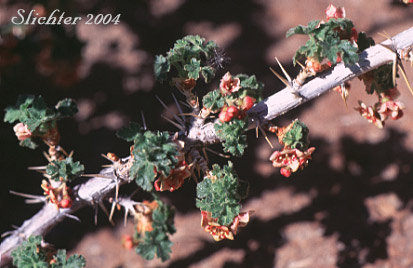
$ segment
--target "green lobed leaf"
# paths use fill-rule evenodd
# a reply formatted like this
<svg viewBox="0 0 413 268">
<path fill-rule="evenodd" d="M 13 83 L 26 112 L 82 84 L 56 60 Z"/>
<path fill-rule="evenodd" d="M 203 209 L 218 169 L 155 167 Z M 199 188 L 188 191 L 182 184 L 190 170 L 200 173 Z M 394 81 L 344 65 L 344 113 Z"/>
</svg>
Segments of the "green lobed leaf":
<svg viewBox="0 0 413 268">
<path fill-rule="evenodd" d="M 218 137 L 223 141 L 223 148 L 225 152 L 228 152 L 237 157 L 241 157 L 243 155 L 244 151 L 247 146 L 247 140 L 246 135 L 242 134 L 247 130 L 247 124 L 245 120 L 234 119 L 227 123 L 218 122 L 220 123 L 214 123 L 214 127 Z"/>
<path fill-rule="evenodd" d="M 137 135 L 141 133 L 142 131 L 141 127 L 138 123 L 132 122 L 128 125 L 123 127 L 116 132 L 116 136 L 129 142 L 134 141 Z"/>
<path fill-rule="evenodd" d="M 217 89 L 207 93 L 203 98 L 203 106 L 211 110 L 212 111 L 217 111 L 222 108 L 225 104 L 225 100 L 221 94 L 220 90 L 218 89 Z"/>
<path fill-rule="evenodd" d="M 218 47 L 214 41 L 205 42 L 205 39 L 199 36 L 188 35 L 181 39 L 176 41 L 173 47 L 167 53 L 166 57 L 161 55 L 160 55 L 155 58 L 154 69 L 156 79 L 162 82 L 167 79 L 167 75 L 171 70 L 171 66 L 177 69 L 177 77 L 186 79 L 189 78 L 198 79 L 201 74 L 205 82 L 209 83 L 215 75 L 216 69 L 210 63 L 213 58 Z"/>
<path fill-rule="evenodd" d="M 155 79 L 158 81 L 162 82 L 165 80 L 166 80 L 168 72 L 170 71 L 170 64 L 168 60 L 168 59 L 161 55 L 159 55 L 155 57 L 154 66 Z"/>
<path fill-rule="evenodd" d="M 19 268 L 34 268 L 32 267 L 41 268 L 48 268 L 48 264 L 46 261 L 46 252 L 40 247 L 42 239 L 42 236 L 30 236 L 27 240 L 21 243 L 17 248 L 12 251 L 11 256 L 13 260 L 13 265 Z"/>
<path fill-rule="evenodd" d="M 331 19 L 327 22 L 318 25 L 319 20 L 310 22 L 308 26 L 300 26 L 290 29 L 287 33 L 287 37 L 288 37 L 294 34 L 307 34 L 311 38 L 306 43 L 297 50 L 293 59 L 294 66 L 298 59 L 310 57 L 315 58 L 320 62 L 327 58 L 332 64 L 337 63 L 337 59 L 339 55 L 342 57 L 343 62 L 347 65 L 355 64 L 359 58 L 357 54 L 357 47 L 355 46 L 347 40 L 341 40 L 340 35 L 350 36 L 354 25 L 351 20 L 344 18 L 337 19 Z M 342 32 L 336 30 L 340 29 Z"/>
<path fill-rule="evenodd" d="M 53 268 L 78 268 L 85 267 L 86 265 L 86 261 L 83 256 L 76 254 L 72 255 L 68 259 L 66 255 L 66 250 L 62 249 L 63 250 L 58 250 L 54 258 L 57 261 L 50 266 Z"/>
<path fill-rule="evenodd" d="M 199 77 L 199 73 L 201 70 L 201 61 L 194 58 L 193 57 L 189 63 L 189 64 L 184 65 L 184 69 L 188 72 L 188 78 L 191 78 L 197 80 Z"/>
<path fill-rule="evenodd" d="M 304 34 L 306 35 L 313 32 L 316 28 L 320 21 L 321 20 L 313 20 L 315 21 L 310 21 L 307 26 L 300 25 L 296 27 L 292 28 L 291 28 L 287 31 L 286 36 L 287 38 L 293 35 L 298 34 Z"/>
<path fill-rule="evenodd" d="M 264 88 L 264 84 L 256 79 L 255 75 L 247 76 L 249 75 L 243 74 L 239 74 L 234 77 L 241 79 L 240 80 L 241 89 L 238 92 L 238 96 L 244 97 L 247 95 L 256 99 L 256 101 L 261 101 L 262 99 L 262 93 Z"/>
<path fill-rule="evenodd" d="M 26 119 L 21 122 L 25 124 L 26 124 L 28 128 L 32 131 L 33 131 L 43 123 L 44 123 L 55 118 L 55 113 L 52 109 L 48 108 L 45 102 L 42 97 L 41 95 L 34 100 L 29 108 L 27 108 L 26 113 Z"/>
<path fill-rule="evenodd" d="M 201 68 L 201 73 L 204 79 L 205 84 L 206 83 L 210 83 L 213 78 L 214 78 L 216 70 L 212 67 L 210 66 L 206 66 Z"/>
<path fill-rule="evenodd" d="M 151 191 L 153 188 L 153 182 L 155 178 L 155 168 L 158 173 L 162 173 L 166 176 L 168 176 L 172 168 L 174 168 L 177 163 L 177 159 L 178 151 L 177 146 L 174 142 L 170 140 L 170 135 L 166 132 L 156 132 L 146 131 L 143 133 L 136 133 L 134 140 L 134 149 L 132 152 L 134 159 L 129 175 L 133 179 L 135 179 L 136 183 L 146 191 Z"/>
<path fill-rule="evenodd" d="M 290 128 L 288 132 L 285 133 L 283 138 L 282 140 L 285 145 L 293 149 L 298 149 L 302 151 L 304 151 L 308 149 L 309 143 L 309 130 L 307 126 L 299 120 L 295 120 L 292 127 Z"/>
<path fill-rule="evenodd" d="M 38 145 L 30 138 L 27 138 L 25 139 L 21 141 L 20 141 L 19 145 L 23 147 L 26 147 L 30 149 L 36 149 Z"/>
<path fill-rule="evenodd" d="M 358 48 L 356 47 L 350 42 L 346 40 L 341 40 L 340 44 L 339 45 L 339 51 L 340 49 L 342 59 L 345 65 L 352 65 L 358 62 L 359 58 L 359 55 L 357 54 Z"/>
<path fill-rule="evenodd" d="M 152 212 L 152 227 L 154 229 L 150 232 L 145 232 L 145 236 L 143 240 L 137 245 L 136 252 L 146 259 L 149 260 L 153 259 L 155 256 L 159 258 L 163 261 L 169 260 L 170 256 L 172 243 L 169 239 L 169 235 L 175 233 L 174 220 L 174 210 L 169 206 L 157 199 L 158 207 Z"/>
<path fill-rule="evenodd" d="M 72 99 L 67 98 L 58 102 L 55 108 L 57 112 L 57 118 L 71 117 L 75 115 L 78 111 L 77 105 L 75 101 Z"/>
<path fill-rule="evenodd" d="M 56 106 L 52 108 L 48 108 L 42 96 L 36 97 L 29 95 L 20 95 L 15 106 L 6 108 L 4 120 L 6 122 L 12 123 L 19 120 L 21 123 L 26 124 L 28 129 L 30 130 L 34 137 L 44 135 L 50 129 L 56 127 L 56 120 L 73 115 L 78 111 L 76 104 L 72 99 L 65 99 L 58 102 Z M 26 147 L 34 149 L 38 146 L 32 139 L 26 139 L 20 142 L 20 146 Z"/>
<path fill-rule="evenodd" d="M 52 180 L 59 181 L 61 177 L 65 182 L 69 182 L 71 181 L 82 174 L 84 170 L 84 166 L 78 161 L 74 163 L 72 157 L 68 157 L 62 160 L 54 160 L 46 166 L 46 174 L 50 175 Z"/>
<path fill-rule="evenodd" d="M 213 165 L 212 175 L 217 178 L 214 182 L 210 177 L 205 177 L 202 182 L 198 183 L 197 188 L 197 195 L 196 206 L 202 210 L 205 211 L 211 212 L 213 218 L 217 218 L 219 224 L 223 225 L 227 225 L 231 224 L 233 220 L 240 212 L 241 205 L 240 204 L 241 199 L 246 196 L 248 187 L 246 186 L 246 182 L 240 182 L 234 170 L 231 161 L 221 169 L 217 164 Z"/>
<path fill-rule="evenodd" d="M 20 95 L 15 106 L 10 106 L 5 109 L 6 114 L 5 112 L 4 122 L 7 122 L 12 123 L 16 121 L 20 121 L 20 122 L 26 118 L 25 112 L 30 105 L 31 105 L 35 98 L 33 95 Z"/>
</svg>

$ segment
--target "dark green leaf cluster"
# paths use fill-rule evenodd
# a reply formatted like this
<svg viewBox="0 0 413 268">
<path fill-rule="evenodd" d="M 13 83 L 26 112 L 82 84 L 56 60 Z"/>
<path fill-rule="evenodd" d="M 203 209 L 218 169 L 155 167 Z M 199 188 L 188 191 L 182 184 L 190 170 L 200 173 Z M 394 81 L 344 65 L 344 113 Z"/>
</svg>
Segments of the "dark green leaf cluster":
<svg viewBox="0 0 413 268">
<path fill-rule="evenodd" d="M 66 99 L 59 101 L 55 107 L 49 108 L 42 97 L 43 96 L 36 97 L 32 95 L 20 95 L 15 106 L 6 107 L 4 121 L 11 123 L 18 121 L 25 124 L 34 136 L 40 136 L 46 133 L 50 129 L 56 127 L 56 120 L 73 116 L 78 110 L 75 102 L 71 99 Z M 20 145 L 34 149 L 37 145 L 29 138 L 21 142 Z"/>
<path fill-rule="evenodd" d="M 55 256 L 54 257 L 55 262 L 49 267 L 54 268 L 77 268 L 84 267 L 86 266 L 86 262 L 85 258 L 81 255 L 75 254 L 67 258 L 66 254 L 66 250 L 62 249 L 64 250 L 58 250 Z"/>
<path fill-rule="evenodd" d="M 178 149 L 176 143 L 172 141 L 168 132 L 162 132 L 142 131 L 138 124 L 133 123 L 128 126 L 121 129 L 117 132 L 117 136 L 128 141 L 134 141 L 134 148 L 132 152 L 133 164 L 129 172 L 129 176 L 136 181 L 137 185 L 146 191 L 151 191 L 153 188 L 153 183 L 157 172 L 158 173 L 162 173 L 166 176 L 168 176 L 170 172 L 177 164 Z"/>
<path fill-rule="evenodd" d="M 369 87 L 366 88 L 366 92 L 369 94 L 373 94 L 375 92 L 378 94 L 385 92 L 395 87 L 393 83 L 392 72 L 392 63 L 391 63 L 380 66 L 380 67 L 374 70 L 373 70 L 366 74 L 367 77 L 372 76 L 372 82 L 371 82 Z"/>
<path fill-rule="evenodd" d="M 306 43 L 306 44 L 300 47 L 293 58 L 293 63 L 296 64 L 296 61 L 303 57 L 305 58 L 310 57 L 317 59 L 320 62 L 326 58 L 333 64 L 337 63 L 338 56 L 340 56 L 346 65 L 355 64 L 358 60 L 357 47 L 347 40 L 341 40 L 340 36 L 340 32 L 338 29 L 347 36 L 351 36 L 351 31 L 354 26 L 351 20 L 343 18 L 331 19 L 327 22 L 320 24 L 319 20 L 312 21 L 306 26 L 300 25 L 294 28 L 288 29 L 286 36 L 289 37 L 296 34 L 308 35 L 310 39 Z"/>
<path fill-rule="evenodd" d="M 227 123 L 218 122 L 214 124 L 214 127 L 218 137 L 223 141 L 223 148 L 225 152 L 228 152 L 237 157 L 241 157 L 243 155 L 244 151 L 247 146 L 247 138 L 244 132 L 247 131 L 248 127 L 246 120 L 234 119 Z"/>
<path fill-rule="evenodd" d="M 67 258 L 66 255 L 66 250 L 58 250 L 55 256 L 49 260 L 55 259 L 52 264 L 49 263 L 47 258 L 51 258 L 50 257 L 46 249 L 41 247 L 42 236 L 31 236 L 13 251 L 11 255 L 13 259 L 13 265 L 19 268 L 34 268 L 32 267 L 41 268 L 76 268 L 85 267 L 86 263 L 85 259 L 81 255 L 75 254 Z"/>
<path fill-rule="evenodd" d="M 42 239 L 42 236 L 30 236 L 27 240 L 23 242 L 10 254 L 13 259 L 13 265 L 19 268 L 46 267 L 44 268 L 50 267 L 46 261 L 46 251 L 40 247 Z"/>
<path fill-rule="evenodd" d="M 233 220 L 240 212 L 241 207 L 240 200 L 246 198 L 248 191 L 248 183 L 244 181 L 239 180 L 230 161 L 228 164 L 221 169 L 217 164 L 213 165 L 212 175 L 214 179 L 208 176 L 204 178 L 202 182 L 198 183 L 197 188 L 197 195 L 196 206 L 202 210 L 205 211 L 211 212 L 213 218 L 217 218 L 219 224 L 223 225 L 227 225 L 231 224 Z"/>
<path fill-rule="evenodd" d="M 358 35 L 357 45 L 358 47 L 359 52 L 360 52 L 370 47 L 375 45 L 375 42 L 373 38 L 367 36 L 364 32 L 360 32 Z"/>
<path fill-rule="evenodd" d="M 50 175 L 52 180 L 58 181 L 61 179 L 65 182 L 69 182 L 71 181 L 82 174 L 84 170 L 84 167 L 79 161 L 75 162 L 73 161 L 72 157 L 68 157 L 62 160 L 54 160 L 46 166 L 46 174 Z"/>
<path fill-rule="evenodd" d="M 175 42 L 174 46 L 165 56 L 161 55 L 156 56 L 154 64 L 154 71 L 156 79 L 161 82 L 165 81 L 168 77 L 168 74 L 171 70 L 171 66 L 176 68 L 177 73 L 177 77 L 186 79 L 191 78 L 197 80 L 201 75 L 206 83 L 209 83 L 215 75 L 216 69 L 212 66 L 209 63 L 215 55 L 218 48 L 217 44 L 212 41 L 206 42 L 205 39 L 197 35 L 195 36 L 189 35 Z"/>
<path fill-rule="evenodd" d="M 304 151 L 308 149 L 309 143 L 309 130 L 307 126 L 299 120 L 295 120 L 293 123 L 292 127 L 285 133 L 283 138 L 282 141 L 284 144 L 290 148 L 294 149 L 298 149 L 302 151 Z"/>
<path fill-rule="evenodd" d="M 153 259 L 155 255 L 163 261 L 167 260 L 170 256 L 172 243 L 169 239 L 169 235 L 171 235 L 176 232 L 174 225 L 174 210 L 169 206 L 165 204 L 161 201 L 157 199 L 158 207 L 152 212 L 152 226 L 153 230 L 149 232 L 146 232 L 142 242 L 139 243 L 136 249 L 136 252 L 146 259 L 149 260 Z"/>
</svg>

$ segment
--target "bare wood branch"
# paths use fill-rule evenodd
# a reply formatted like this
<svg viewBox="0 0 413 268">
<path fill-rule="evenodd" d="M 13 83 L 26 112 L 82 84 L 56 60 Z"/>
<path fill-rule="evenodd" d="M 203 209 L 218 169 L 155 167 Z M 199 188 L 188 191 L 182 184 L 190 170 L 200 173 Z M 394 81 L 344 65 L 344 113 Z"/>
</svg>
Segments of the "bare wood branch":
<svg viewBox="0 0 413 268">
<path fill-rule="evenodd" d="M 256 126 L 255 122 L 260 121 L 260 122 L 273 119 L 295 108 L 305 102 L 317 97 L 333 88 L 362 74 L 394 60 L 395 54 L 380 45 L 376 45 L 361 53 L 359 62 L 355 66 L 345 67 L 343 63 L 336 66 L 336 67 L 307 83 L 302 86 L 299 91 L 301 98 L 292 93 L 290 88 L 286 88 L 264 100 L 256 105 L 249 111 L 249 115 L 253 118 L 252 126 Z M 47 204 L 37 213 L 31 218 L 26 221 L 0 244 L 1 266 L 6 265 L 10 260 L 10 253 L 16 247 L 25 239 L 32 235 L 44 235 L 65 218 L 68 214 L 72 214 L 82 207 L 99 202 L 115 189 L 116 185 L 116 181 L 111 168 L 101 170 L 101 174 L 114 179 L 95 177 L 82 184 L 75 188 L 78 198 L 70 209 L 62 209 L 58 210 L 54 205 Z M 209 123 L 189 129 L 188 139 L 206 144 L 220 141 L 216 135 L 213 127 L 213 123 Z M 397 51 L 412 46 L 413 46 L 413 27 L 393 37 L 393 41 Z M 381 44 L 391 45 L 391 41 L 387 40 Z"/>
</svg>

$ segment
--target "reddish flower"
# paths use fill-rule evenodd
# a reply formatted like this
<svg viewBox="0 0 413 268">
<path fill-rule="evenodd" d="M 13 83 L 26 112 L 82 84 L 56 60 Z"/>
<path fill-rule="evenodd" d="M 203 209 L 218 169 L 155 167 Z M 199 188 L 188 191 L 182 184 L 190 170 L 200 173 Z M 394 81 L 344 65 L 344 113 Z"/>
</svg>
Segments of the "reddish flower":
<svg viewBox="0 0 413 268">
<path fill-rule="evenodd" d="M 236 92 L 241 88 L 240 83 L 240 79 L 238 78 L 232 78 L 231 74 L 228 71 L 222 78 L 220 84 L 220 90 L 223 95 L 229 95 L 234 92 Z"/>
<path fill-rule="evenodd" d="M 303 152 L 297 149 L 293 149 L 285 148 L 281 151 L 275 151 L 270 157 L 270 161 L 272 161 L 274 167 L 281 168 L 280 172 L 283 176 L 288 177 L 290 176 L 292 172 L 296 172 L 300 167 L 302 168 L 309 163 L 307 161 L 311 159 L 311 155 L 316 148 L 312 147 Z"/>
<path fill-rule="evenodd" d="M 383 123 L 380 117 L 380 116 L 375 109 L 371 106 L 365 106 L 367 105 L 360 101 L 359 102 L 360 107 L 355 108 L 361 115 L 362 116 L 368 120 L 368 122 L 372 123 L 376 126 L 380 128 L 383 128 Z"/>
<path fill-rule="evenodd" d="M 13 128 L 14 131 L 16 136 L 17 136 L 18 140 L 22 141 L 26 139 L 31 137 L 32 136 L 32 132 L 29 130 L 27 125 L 23 123 L 17 123 Z"/>
<path fill-rule="evenodd" d="M 122 238 L 122 246 L 127 249 L 130 250 L 134 247 L 134 245 L 133 238 L 129 235 L 123 235 Z"/>
<path fill-rule="evenodd" d="M 345 18 L 346 16 L 346 15 L 344 7 L 335 7 L 334 5 L 330 4 L 325 11 L 326 15 L 327 21 L 332 18 L 336 19 L 341 18 Z"/>
<path fill-rule="evenodd" d="M 219 241 L 224 239 L 228 239 L 233 240 L 237 232 L 238 227 L 243 227 L 247 225 L 249 221 L 250 216 L 252 213 L 252 211 L 244 212 L 240 213 L 238 216 L 234 217 L 233 221 L 230 225 L 226 226 L 221 225 L 217 223 L 217 219 L 212 217 L 212 213 L 207 211 L 201 211 L 202 218 L 201 219 L 201 225 L 205 231 L 210 233 L 213 237 L 215 241 Z"/>
<path fill-rule="evenodd" d="M 139 234 L 144 235 L 146 231 L 147 232 L 151 232 L 153 230 L 152 223 L 153 222 L 152 217 L 152 213 L 158 206 L 158 204 L 156 200 L 149 202 L 145 200 L 143 203 L 145 208 L 145 211 L 137 213 L 134 214 L 134 220 L 137 224 L 136 225 L 136 230 Z"/>
<path fill-rule="evenodd" d="M 175 168 L 171 171 L 168 177 L 164 176 L 163 174 L 154 182 L 154 186 L 156 191 L 164 191 L 169 190 L 170 192 L 174 191 L 182 186 L 185 181 L 185 179 L 189 178 L 191 175 L 190 168 L 188 164 L 184 160 L 179 162 Z"/>
<path fill-rule="evenodd" d="M 392 120 L 396 120 L 402 117 L 403 113 L 402 109 L 404 109 L 404 105 L 400 102 L 397 102 L 390 99 L 389 99 L 385 101 L 380 101 L 379 105 L 380 105 L 378 110 L 377 111 L 382 121 L 386 120 L 388 116 L 390 116 Z"/>
<path fill-rule="evenodd" d="M 177 140 L 174 141 L 178 146 L 179 155 L 177 156 L 178 164 L 171 171 L 168 177 L 161 173 L 159 178 L 154 182 L 154 186 L 156 191 L 164 191 L 168 190 L 172 192 L 179 188 L 183 185 L 184 181 L 191 176 L 191 166 L 187 164 L 185 160 L 185 156 L 182 150 L 184 146 L 184 142 Z M 157 171 L 155 167 L 154 173 L 157 174 Z"/>
</svg>

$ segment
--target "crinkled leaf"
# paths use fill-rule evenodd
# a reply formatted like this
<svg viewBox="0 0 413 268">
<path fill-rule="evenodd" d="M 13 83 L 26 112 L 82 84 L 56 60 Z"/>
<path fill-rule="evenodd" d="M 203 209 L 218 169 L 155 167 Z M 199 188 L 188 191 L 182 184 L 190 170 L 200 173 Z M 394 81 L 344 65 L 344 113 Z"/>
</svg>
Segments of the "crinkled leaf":
<svg viewBox="0 0 413 268">
<path fill-rule="evenodd" d="M 286 132 L 282 140 L 285 145 L 293 149 L 298 149 L 302 151 L 304 151 L 308 149 L 309 143 L 309 136 L 308 138 L 309 131 L 308 127 L 305 124 L 298 120 L 295 120 L 292 127 L 290 128 L 288 132 Z"/>
<path fill-rule="evenodd" d="M 58 102 L 55 108 L 56 108 L 57 112 L 57 118 L 61 118 L 74 116 L 78 111 L 77 105 L 75 101 L 72 99 L 67 98 Z"/>
<path fill-rule="evenodd" d="M 225 104 L 225 100 L 221 94 L 219 89 L 217 89 L 207 93 L 203 98 L 203 106 L 213 111 L 217 111 L 222 108 Z"/>
<path fill-rule="evenodd" d="M 177 77 L 185 79 L 189 78 L 198 79 L 201 73 L 206 83 L 210 82 L 213 77 L 214 77 L 216 69 L 210 64 L 211 60 L 215 55 L 215 51 L 219 48 L 214 41 L 205 42 L 205 39 L 197 35 L 195 36 L 189 35 L 175 42 L 174 46 L 167 52 L 166 56 L 156 56 L 154 68 L 155 70 L 155 77 L 161 82 L 167 79 L 167 74 L 171 71 L 171 67 L 175 68 L 177 72 Z"/>
<path fill-rule="evenodd" d="M 16 121 L 20 121 L 21 122 L 26 117 L 25 112 L 27 109 L 33 102 L 35 98 L 33 95 L 20 95 L 15 106 L 10 106 L 5 109 L 6 114 L 5 112 L 4 122 L 7 122 L 12 123 Z"/>
<path fill-rule="evenodd" d="M 129 142 L 134 141 L 137 135 L 141 133 L 142 131 L 142 130 L 139 124 L 134 122 L 132 122 L 128 125 L 123 127 L 117 131 L 116 136 Z"/>
<path fill-rule="evenodd" d="M 20 141 L 19 145 L 23 147 L 26 147 L 32 149 L 36 149 L 38 145 L 30 138 L 27 138 L 25 139 L 21 141 Z"/>
<path fill-rule="evenodd" d="M 291 28 L 287 31 L 286 36 L 287 38 L 293 35 L 298 34 L 308 34 L 314 31 L 315 27 L 316 28 L 320 21 L 319 20 L 315 20 L 308 23 L 308 26 L 299 25 L 299 26 L 292 28 Z"/>
<path fill-rule="evenodd" d="M 161 55 L 159 55 L 155 57 L 154 66 L 154 71 L 156 80 L 162 82 L 165 80 L 166 80 L 168 72 L 170 71 L 170 64 L 168 60 L 168 59 Z"/>
<path fill-rule="evenodd" d="M 162 173 L 166 176 L 168 176 L 172 168 L 174 168 L 177 163 L 176 157 L 178 153 L 177 145 L 171 140 L 169 134 L 166 132 L 156 132 L 146 131 L 143 133 L 137 133 L 134 138 L 134 149 L 132 152 L 134 159 L 133 164 L 130 170 L 130 174 L 131 179 L 135 179 L 136 183 L 146 191 L 151 191 L 153 188 L 153 182 L 155 178 L 155 167 L 157 173 Z"/>
<path fill-rule="evenodd" d="M 308 26 L 300 26 L 290 29 L 287 33 L 287 37 L 288 37 L 294 34 L 307 34 L 310 38 L 306 43 L 297 50 L 293 60 L 295 66 L 296 61 L 303 57 L 305 58 L 310 57 L 317 59 L 320 63 L 324 59 L 328 59 L 331 63 L 335 64 L 339 55 L 342 57 L 343 62 L 347 65 L 355 64 L 358 60 L 357 47 L 355 46 L 347 40 L 340 40 L 340 32 L 336 29 L 340 29 L 347 35 L 351 35 L 352 29 L 354 26 L 351 20 L 344 18 L 337 19 L 331 19 L 327 22 L 318 25 L 319 21 L 311 21 Z"/>
<path fill-rule="evenodd" d="M 40 247 L 42 239 L 41 236 L 30 236 L 27 240 L 21 243 L 17 248 L 12 251 L 11 256 L 13 260 L 13 264 L 18 268 L 34 268 L 32 267 L 41 268 L 45 268 L 49 267 L 46 261 L 46 252 Z"/>
<path fill-rule="evenodd" d="M 210 83 L 212 79 L 213 79 L 215 75 L 215 71 L 216 71 L 213 67 L 207 66 L 201 68 L 201 73 L 204 79 L 205 83 Z"/>
<path fill-rule="evenodd" d="M 247 95 L 254 98 L 258 101 L 262 101 L 262 93 L 264 88 L 264 84 L 256 79 L 255 75 L 247 76 L 249 75 L 243 74 L 239 74 L 234 77 L 241 79 L 240 80 L 241 90 L 239 90 L 238 95 L 238 96 L 243 97 L 247 96 Z"/>
<path fill-rule="evenodd" d="M 188 78 L 191 78 L 197 80 L 199 77 L 199 73 L 201 69 L 201 61 L 194 58 L 192 58 L 190 62 L 184 66 L 184 68 L 188 73 Z"/>
<path fill-rule="evenodd" d="M 241 157 L 243 155 L 244 151 L 247 146 L 247 137 L 243 134 L 247 129 L 247 125 L 245 120 L 234 119 L 227 123 L 223 123 L 219 122 L 214 124 L 214 127 L 218 137 L 223 141 L 223 148 L 225 152 L 228 152 L 237 157 Z"/>
<path fill-rule="evenodd" d="M 48 108 L 42 96 L 36 97 L 29 95 L 20 95 L 15 106 L 6 108 L 5 113 L 4 121 L 11 123 L 18 121 L 26 125 L 33 135 L 34 136 L 42 136 L 49 130 L 56 127 L 56 120 L 70 116 L 77 112 L 77 107 L 74 101 L 70 99 L 65 99 L 61 101 L 53 108 Z M 26 139 L 20 142 L 21 146 L 33 149 L 37 146 L 32 139 Z"/>
<path fill-rule="evenodd" d="M 223 225 L 227 225 L 231 224 L 233 220 L 240 212 L 241 205 L 240 204 L 241 199 L 246 196 L 247 188 L 245 182 L 240 183 L 231 163 L 230 161 L 229 164 L 221 169 L 216 163 L 213 166 L 212 174 L 215 180 L 213 180 L 209 177 L 205 177 L 202 182 L 198 183 L 197 188 L 197 195 L 196 206 L 202 210 L 205 211 L 211 212 L 213 218 L 217 218 L 219 224 Z"/>
<path fill-rule="evenodd" d="M 54 160 L 46 166 L 46 174 L 50 175 L 52 180 L 59 181 L 61 177 L 65 182 L 70 182 L 71 181 L 82 174 L 84 170 L 84 166 L 78 161 L 74 163 L 72 157 L 68 157 L 62 160 Z"/>
<path fill-rule="evenodd" d="M 85 267 L 86 265 L 86 261 L 83 256 L 76 254 L 72 255 L 68 259 L 66 255 L 66 250 L 62 249 L 58 250 L 54 258 L 56 262 L 51 265 L 52 268 L 78 268 Z"/>
<path fill-rule="evenodd" d="M 155 256 L 159 258 L 163 261 L 165 261 L 170 258 L 171 249 L 172 243 L 169 239 L 169 235 L 175 233 L 174 220 L 174 210 L 169 206 L 158 200 L 158 207 L 153 211 L 152 216 L 152 226 L 153 230 L 149 232 L 145 232 L 144 240 L 140 242 L 136 249 L 136 252 L 146 259 L 149 260 L 153 259 Z"/>
<path fill-rule="evenodd" d="M 39 96 L 39 97 L 35 99 L 31 105 L 27 110 L 26 114 L 27 118 L 21 122 L 25 124 L 26 124 L 29 129 L 29 130 L 33 131 L 43 123 L 48 121 L 54 119 L 55 115 L 55 112 L 49 108 L 47 106 L 45 102 L 42 97 L 43 96 Z"/>
</svg>

